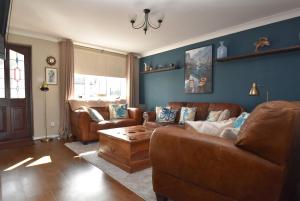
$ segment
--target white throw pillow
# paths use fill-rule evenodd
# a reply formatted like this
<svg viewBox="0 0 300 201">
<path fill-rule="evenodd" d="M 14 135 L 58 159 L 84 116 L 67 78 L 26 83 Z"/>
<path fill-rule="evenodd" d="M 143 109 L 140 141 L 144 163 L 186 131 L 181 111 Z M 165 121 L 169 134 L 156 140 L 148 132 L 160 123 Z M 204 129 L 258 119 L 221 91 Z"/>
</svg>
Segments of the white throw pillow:
<svg viewBox="0 0 300 201">
<path fill-rule="evenodd" d="M 179 124 L 183 124 L 187 121 L 194 121 L 196 112 L 196 108 L 194 107 L 191 108 L 187 107 L 183 107 L 181 108 L 180 117 Z"/>
<path fill-rule="evenodd" d="M 229 128 L 232 127 L 234 120 L 234 118 L 227 120 L 218 122 L 204 121 L 186 121 L 186 125 L 191 127 L 196 131 L 200 133 L 202 133 L 216 136 L 220 136 L 220 135 L 225 128 Z"/>
<path fill-rule="evenodd" d="M 214 122 L 218 121 L 219 118 L 222 112 L 222 110 L 220 111 L 210 111 L 208 117 L 207 116 L 207 121 Z"/>
<path fill-rule="evenodd" d="M 237 140 L 240 129 L 234 128 L 225 128 L 221 134 L 220 133 L 220 137 L 230 140 L 235 141 Z"/>
<path fill-rule="evenodd" d="M 229 110 L 227 109 L 226 109 L 222 111 L 218 119 L 218 121 L 228 120 L 229 119 L 231 114 Z"/>
</svg>

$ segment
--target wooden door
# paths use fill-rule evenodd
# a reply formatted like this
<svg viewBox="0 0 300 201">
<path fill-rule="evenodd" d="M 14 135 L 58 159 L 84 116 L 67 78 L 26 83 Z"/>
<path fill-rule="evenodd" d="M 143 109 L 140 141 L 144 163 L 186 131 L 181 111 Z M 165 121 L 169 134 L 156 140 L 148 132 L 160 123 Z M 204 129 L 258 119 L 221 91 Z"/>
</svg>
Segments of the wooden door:
<svg viewBox="0 0 300 201">
<path fill-rule="evenodd" d="M 27 142 L 32 140 L 32 110 L 31 75 L 31 48 L 32 47 L 12 44 L 8 44 L 6 50 L 6 61 L 0 60 L 0 148 L 6 145 L 17 142 Z"/>
</svg>

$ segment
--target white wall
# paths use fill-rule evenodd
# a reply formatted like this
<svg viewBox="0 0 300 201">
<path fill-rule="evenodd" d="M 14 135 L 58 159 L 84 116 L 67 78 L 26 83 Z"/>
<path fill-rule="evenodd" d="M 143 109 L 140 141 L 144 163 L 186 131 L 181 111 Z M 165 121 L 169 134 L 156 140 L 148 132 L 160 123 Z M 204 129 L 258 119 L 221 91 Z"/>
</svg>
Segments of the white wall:
<svg viewBox="0 0 300 201">
<path fill-rule="evenodd" d="M 10 34 L 7 40 L 11 43 L 29 45 L 32 47 L 32 84 L 33 104 L 34 138 L 41 138 L 45 136 L 45 102 L 44 93 L 40 91 L 39 87 L 45 79 L 45 67 L 49 66 L 46 62 L 46 58 L 49 56 L 54 56 L 57 61 L 54 67 L 59 69 L 59 47 L 58 43 L 18 35 Z M 58 135 L 59 123 L 59 85 L 49 85 L 50 90 L 47 93 L 47 107 L 46 111 L 47 119 L 47 127 L 48 135 Z M 54 127 L 49 126 L 51 122 L 55 123 Z"/>
</svg>

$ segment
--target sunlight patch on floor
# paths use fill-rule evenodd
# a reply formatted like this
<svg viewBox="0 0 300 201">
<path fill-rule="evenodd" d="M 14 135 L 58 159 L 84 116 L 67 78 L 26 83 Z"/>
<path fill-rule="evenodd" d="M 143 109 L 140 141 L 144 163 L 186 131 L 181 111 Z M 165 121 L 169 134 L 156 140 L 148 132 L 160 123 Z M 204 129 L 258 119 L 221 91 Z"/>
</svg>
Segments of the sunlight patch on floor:
<svg viewBox="0 0 300 201">
<path fill-rule="evenodd" d="M 30 167 L 44 164 L 51 163 L 52 161 L 50 156 L 45 156 L 43 157 L 42 157 L 39 159 L 33 162 L 26 166 L 26 167 Z"/>
<path fill-rule="evenodd" d="M 11 166 L 3 171 L 10 171 L 24 164 L 33 159 L 33 158 L 30 157 L 22 161 L 19 161 L 21 162 L 14 164 L 16 165 Z"/>
<path fill-rule="evenodd" d="M 84 152 L 79 154 L 79 155 L 73 157 L 75 158 L 79 158 L 83 156 L 90 155 L 96 153 L 96 151 L 87 151 L 89 152 Z"/>
</svg>

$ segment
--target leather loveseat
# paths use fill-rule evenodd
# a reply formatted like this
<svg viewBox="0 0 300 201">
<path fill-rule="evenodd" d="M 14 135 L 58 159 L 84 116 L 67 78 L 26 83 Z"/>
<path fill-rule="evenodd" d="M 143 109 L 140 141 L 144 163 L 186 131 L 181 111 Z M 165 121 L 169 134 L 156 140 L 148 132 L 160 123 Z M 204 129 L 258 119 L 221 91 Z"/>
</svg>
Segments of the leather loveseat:
<svg viewBox="0 0 300 201">
<path fill-rule="evenodd" d="M 228 109 L 231 112 L 230 117 L 236 117 L 240 115 L 244 110 L 240 105 L 231 103 L 216 103 L 196 102 L 169 102 L 168 105 L 171 109 L 177 109 L 178 111 L 176 117 L 175 123 L 173 124 L 178 124 L 180 117 L 180 113 L 181 107 L 196 107 L 196 110 L 195 121 L 202 120 L 206 120 L 208 115 L 210 111 L 216 111 Z M 155 111 L 146 112 L 148 113 L 148 119 L 147 126 L 156 128 L 162 126 L 168 125 L 171 123 L 160 123 L 156 122 L 156 115 Z"/>
<path fill-rule="evenodd" d="M 71 130 L 74 137 L 78 140 L 85 144 L 89 142 L 99 140 L 99 135 L 96 131 L 103 129 L 107 129 L 121 127 L 132 126 L 142 124 L 142 110 L 138 108 L 128 108 L 128 113 L 129 117 L 126 119 L 120 119 L 110 120 L 109 109 L 108 104 L 98 104 L 99 108 L 96 104 L 90 104 L 92 108 L 98 111 L 102 115 L 105 120 L 98 123 L 92 120 L 89 115 L 85 110 L 81 109 L 72 109 L 72 105 L 71 108 L 70 118 L 71 124 Z"/>
<path fill-rule="evenodd" d="M 257 107 L 251 114 L 242 127 L 237 140 L 233 142 L 220 137 L 197 133 L 192 133 L 181 128 L 173 127 L 161 127 L 156 129 L 152 136 L 150 146 L 150 157 L 153 167 L 153 188 L 157 195 L 158 200 L 189 201 L 282 201 L 299 200 L 295 198 L 296 184 L 299 178 L 300 128 L 300 107 L 288 102 L 278 101 L 263 104 Z"/>
</svg>

